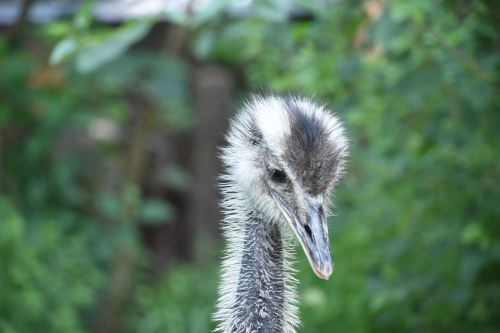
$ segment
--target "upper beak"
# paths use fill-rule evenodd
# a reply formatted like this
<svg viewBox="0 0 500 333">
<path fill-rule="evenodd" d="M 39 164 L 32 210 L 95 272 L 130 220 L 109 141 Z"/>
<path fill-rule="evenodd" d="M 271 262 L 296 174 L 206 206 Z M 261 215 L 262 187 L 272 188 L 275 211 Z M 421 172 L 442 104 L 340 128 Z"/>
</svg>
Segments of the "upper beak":
<svg viewBox="0 0 500 333">
<path fill-rule="evenodd" d="M 273 196 L 282 213 L 292 228 L 302 247 L 315 274 L 322 279 L 328 279 L 333 270 L 333 262 L 330 250 L 327 227 L 323 211 L 322 204 L 313 199 L 306 200 L 307 204 L 305 218 L 300 219 L 296 212 L 281 198 L 279 194 L 273 192 Z"/>
</svg>

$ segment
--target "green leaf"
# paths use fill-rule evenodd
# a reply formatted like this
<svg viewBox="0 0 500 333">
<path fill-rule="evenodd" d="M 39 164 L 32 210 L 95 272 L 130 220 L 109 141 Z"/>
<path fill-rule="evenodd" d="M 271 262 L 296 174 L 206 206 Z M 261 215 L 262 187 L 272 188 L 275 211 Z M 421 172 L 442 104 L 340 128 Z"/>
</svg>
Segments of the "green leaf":
<svg viewBox="0 0 500 333">
<path fill-rule="evenodd" d="M 168 167 L 163 170 L 161 174 L 161 178 L 162 183 L 175 189 L 180 190 L 184 190 L 188 189 L 192 182 L 191 175 L 183 169 L 176 167 Z"/>
<path fill-rule="evenodd" d="M 117 196 L 101 193 L 96 200 L 96 205 L 100 213 L 109 218 L 113 219 L 120 215 L 122 207 L 119 199 Z"/>
<path fill-rule="evenodd" d="M 169 21 L 174 24 L 184 26 L 189 26 L 191 23 L 191 18 L 189 14 L 186 11 L 182 10 L 165 10 L 163 13 L 166 20 Z"/>
<path fill-rule="evenodd" d="M 214 31 L 210 30 L 203 30 L 197 37 L 194 44 L 193 49 L 194 47 L 194 52 L 199 59 L 205 59 L 209 56 L 213 49 L 216 38 Z"/>
<path fill-rule="evenodd" d="M 79 9 L 74 19 L 73 23 L 74 27 L 78 30 L 86 30 L 89 28 L 92 21 L 93 14 L 94 0 L 85 0 Z"/>
<path fill-rule="evenodd" d="M 93 71 L 105 64 L 115 59 L 124 53 L 131 45 L 144 37 L 149 31 L 152 25 L 152 21 L 138 21 L 132 22 L 115 31 L 101 41 L 93 43 L 79 52 L 76 58 L 76 67 L 79 71 L 84 73 Z"/>
<path fill-rule="evenodd" d="M 222 13 L 224 9 L 228 6 L 229 2 L 228 0 L 213 0 L 208 2 L 199 10 L 195 11 L 192 23 L 195 27 L 203 24 L 215 19 L 218 15 Z"/>
<path fill-rule="evenodd" d="M 75 53 L 77 49 L 78 44 L 74 37 L 70 36 L 65 38 L 58 43 L 54 48 L 50 56 L 50 64 L 54 65 L 59 64 L 66 59 Z"/>
<path fill-rule="evenodd" d="M 158 200 L 148 200 L 143 202 L 139 210 L 139 217 L 141 221 L 147 224 L 161 224 L 167 222 L 173 218 L 175 214 L 175 208 L 170 204 L 166 202 Z"/>
</svg>

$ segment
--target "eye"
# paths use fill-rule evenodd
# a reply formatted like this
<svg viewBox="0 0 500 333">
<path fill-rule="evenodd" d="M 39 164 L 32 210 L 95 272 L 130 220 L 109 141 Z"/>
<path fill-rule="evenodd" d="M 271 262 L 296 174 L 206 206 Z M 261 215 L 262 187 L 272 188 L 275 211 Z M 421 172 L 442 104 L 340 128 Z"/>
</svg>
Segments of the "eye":
<svg viewBox="0 0 500 333">
<path fill-rule="evenodd" d="M 276 169 L 272 169 L 271 171 L 270 169 L 270 178 L 273 182 L 280 183 L 285 183 L 287 180 L 287 176 L 285 172 L 281 170 Z"/>
</svg>

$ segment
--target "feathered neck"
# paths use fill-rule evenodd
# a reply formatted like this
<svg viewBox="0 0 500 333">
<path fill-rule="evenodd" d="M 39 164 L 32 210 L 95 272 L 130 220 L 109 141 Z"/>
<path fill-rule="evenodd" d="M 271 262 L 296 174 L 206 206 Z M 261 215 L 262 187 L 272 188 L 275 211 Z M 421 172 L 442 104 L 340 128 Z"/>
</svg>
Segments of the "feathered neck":
<svg viewBox="0 0 500 333">
<path fill-rule="evenodd" d="M 292 276 L 291 257 L 293 253 L 290 242 L 283 234 L 279 223 L 266 221 L 263 217 L 235 188 L 234 183 L 230 182 L 223 187 L 225 218 L 223 224 L 224 235 L 226 242 L 225 254 L 223 259 L 218 303 L 214 319 L 219 322 L 215 332 L 226 333 L 294 333 L 298 324 L 297 309 L 296 282 Z"/>
</svg>

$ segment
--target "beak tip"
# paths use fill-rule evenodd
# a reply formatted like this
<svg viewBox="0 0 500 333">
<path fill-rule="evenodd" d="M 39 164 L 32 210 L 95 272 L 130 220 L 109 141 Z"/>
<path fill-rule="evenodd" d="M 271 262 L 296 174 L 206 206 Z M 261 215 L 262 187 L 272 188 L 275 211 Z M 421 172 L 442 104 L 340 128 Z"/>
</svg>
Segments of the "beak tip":
<svg viewBox="0 0 500 333">
<path fill-rule="evenodd" d="M 329 279 L 333 272 L 333 263 L 328 265 L 327 265 L 317 270 L 315 270 L 315 273 L 320 279 L 327 280 Z"/>
</svg>

